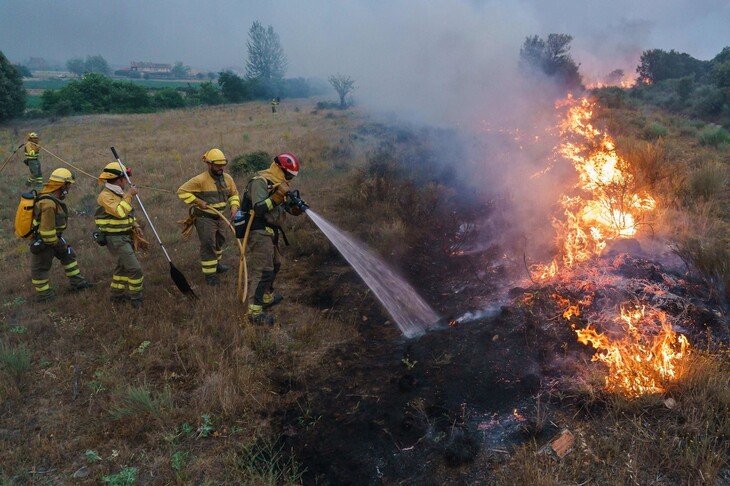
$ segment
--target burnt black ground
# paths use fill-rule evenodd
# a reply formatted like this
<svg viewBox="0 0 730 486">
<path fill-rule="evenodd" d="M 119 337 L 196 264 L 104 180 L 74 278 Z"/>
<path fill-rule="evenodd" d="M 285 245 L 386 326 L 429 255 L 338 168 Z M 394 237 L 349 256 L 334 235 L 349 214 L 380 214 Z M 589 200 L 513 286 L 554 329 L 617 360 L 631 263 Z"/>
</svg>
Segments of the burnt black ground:
<svg viewBox="0 0 730 486">
<path fill-rule="evenodd" d="M 297 405 L 274 415 L 281 430 L 284 448 L 291 451 L 305 469 L 304 484 L 339 485 L 419 484 L 488 484 L 491 467 L 529 438 L 545 443 L 557 430 L 546 417 L 536 418 L 538 395 L 576 371 L 576 364 L 586 369 L 594 350 L 578 343 L 569 325 L 562 318 L 552 294 L 566 290 L 558 285 L 515 287 L 504 293 L 496 283 L 520 269 L 518 264 L 500 258 L 501 252 L 495 249 L 470 256 L 449 257 L 423 262 L 418 268 L 431 270 L 431 278 L 418 279 L 428 284 L 419 289 L 443 314 L 451 317 L 492 307 L 489 317 L 442 327 L 413 340 L 403 339 L 373 297 L 367 295 L 354 272 L 346 271 L 331 283 L 334 298 L 344 307 L 349 306 L 361 315 L 357 339 L 330 353 L 320 368 L 295 383 L 282 379 L 280 393 L 298 393 Z M 691 339 L 702 340 L 708 328 L 719 341 L 727 341 L 727 324 L 704 305 L 703 286 L 681 278 L 674 291 L 685 307 L 677 310 L 667 303 L 662 310 L 671 314 L 690 313 L 697 328 L 682 329 Z M 663 282 L 667 271 L 662 266 L 647 259 L 612 254 L 597 262 L 619 275 L 640 282 Z M 596 292 L 596 302 L 622 293 L 613 288 Z M 531 298 L 529 307 L 520 303 L 527 294 Z M 348 292 L 347 288 L 361 288 L 360 294 Z M 501 306 L 497 304 L 500 294 L 507 294 Z"/>
</svg>

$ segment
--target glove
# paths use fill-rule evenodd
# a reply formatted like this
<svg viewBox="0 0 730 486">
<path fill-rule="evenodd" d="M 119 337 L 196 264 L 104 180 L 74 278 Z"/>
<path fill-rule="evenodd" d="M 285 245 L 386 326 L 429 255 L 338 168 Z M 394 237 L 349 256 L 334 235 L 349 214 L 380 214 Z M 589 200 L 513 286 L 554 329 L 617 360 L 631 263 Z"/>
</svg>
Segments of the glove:
<svg viewBox="0 0 730 486">
<path fill-rule="evenodd" d="M 193 213 L 193 208 L 191 207 L 189 211 L 189 215 L 186 219 L 178 221 L 178 224 L 182 225 L 182 234 L 184 239 L 187 239 L 191 234 L 194 227 L 196 218 Z"/>
<path fill-rule="evenodd" d="M 142 231 L 137 227 L 132 233 L 133 247 L 136 252 L 145 252 L 149 250 L 150 244 L 145 238 L 144 240 Z"/>
<path fill-rule="evenodd" d="M 291 207 L 289 212 L 294 216 L 298 216 L 300 215 L 304 212 L 300 206 L 296 205 Z"/>
<path fill-rule="evenodd" d="M 270 197 L 272 201 L 276 206 L 280 205 L 286 201 L 286 195 L 289 190 L 289 186 L 288 182 L 284 181 L 285 182 L 280 183 L 275 192 Z"/>
</svg>

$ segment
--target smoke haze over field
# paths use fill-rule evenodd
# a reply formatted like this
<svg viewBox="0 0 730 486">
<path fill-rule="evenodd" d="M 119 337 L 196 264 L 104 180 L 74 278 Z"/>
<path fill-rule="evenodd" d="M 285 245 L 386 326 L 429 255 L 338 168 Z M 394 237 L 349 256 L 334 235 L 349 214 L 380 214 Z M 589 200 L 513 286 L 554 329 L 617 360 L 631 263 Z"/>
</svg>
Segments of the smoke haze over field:
<svg viewBox="0 0 730 486">
<path fill-rule="evenodd" d="M 670 0 L 659 3 L 628 0 L 606 2 L 522 0 L 508 3 L 495 0 L 433 0 L 426 2 L 346 0 L 336 2 L 283 0 L 270 2 L 227 0 L 127 0 L 120 2 L 89 0 L 0 0 L 0 48 L 12 62 L 24 62 L 32 56 L 63 63 L 69 58 L 100 54 L 113 66 L 128 66 L 130 61 L 172 63 L 179 61 L 196 69 L 214 71 L 245 66 L 248 29 L 255 20 L 276 30 L 289 61 L 288 77 L 325 77 L 339 72 L 355 79 L 357 101 L 377 109 L 392 109 L 415 120 L 450 123 L 475 117 L 481 113 L 502 111 L 511 100 L 503 94 L 514 83 L 520 46 L 527 36 L 563 33 L 573 35 L 572 54 L 585 77 L 600 77 L 619 67 L 632 76 L 641 52 L 649 48 L 676 49 L 701 59 L 710 59 L 729 43 L 730 3 L 724 0 Z"/>
</svg>

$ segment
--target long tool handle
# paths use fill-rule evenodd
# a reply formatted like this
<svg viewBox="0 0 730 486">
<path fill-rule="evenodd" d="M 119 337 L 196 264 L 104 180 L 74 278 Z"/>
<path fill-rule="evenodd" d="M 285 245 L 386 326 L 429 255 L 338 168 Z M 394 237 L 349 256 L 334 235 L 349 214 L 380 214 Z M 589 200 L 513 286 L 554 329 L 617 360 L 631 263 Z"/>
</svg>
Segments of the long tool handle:
<svg viewBox="0 0 730 486">
<path fill-rule="evenodd" d="M 139 196 L 135 195 L 137 201 L 143 213 L 155 236 L 158 243 L 163 251 L 164 254 L 169 263 L 172 264 L 172 261 L 159 236 Z M 130 186 L 132 183 L 114 147 L 111 147 L 111 150 L 119 165 L 121 170 Z"/>
</svg>

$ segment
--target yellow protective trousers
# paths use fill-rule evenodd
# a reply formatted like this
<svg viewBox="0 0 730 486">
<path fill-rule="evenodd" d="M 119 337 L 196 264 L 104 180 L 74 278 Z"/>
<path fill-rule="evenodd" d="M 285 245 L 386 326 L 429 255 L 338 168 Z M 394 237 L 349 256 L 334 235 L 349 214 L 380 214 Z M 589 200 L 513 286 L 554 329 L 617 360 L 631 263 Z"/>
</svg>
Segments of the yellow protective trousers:
<svg viewBox="0 0 730 486">
<path fill-rule="evenodd" d="M 64 271 L 72 286 L 75 287 L 86 283 L 86 281 L 80 272 L 75 255 L 66 245 L 58 245 L 54 247 L 46 246 L 39 252 L 35 254 L 31 253 L 31 277 L 33 285 L 37 293 L 41 297 L 46 297 L 55 294 L 50 285 L 49 274 L 54 258 L 58 259 L 63 267 Z"/>
<path fill-rule="evenodd" d="M 216 274 L 218 263 L 221 258 L 225 241 L 225 232 L 228 228 L 224 221 L 218 217 L 214 218 L 207 216 L 203 216 L 198 212 L 196 215 L 195 226 L 200 242 L 200 260 L 202 272 L 206 276 L 210 276 Z"/>
<path fill-rule="evenodd" d="M 142 268 L 133 248 L 133 240 L 131 234 L 105 234 L 108 249 L 111 255 L 117 259 L 117 263 L 112 277 L 111 288 L 111 295 L 112 299 L 127 297 L 133 300 L 142 300 L 143 280 L 144 280 Z"/>
</svg>

